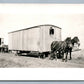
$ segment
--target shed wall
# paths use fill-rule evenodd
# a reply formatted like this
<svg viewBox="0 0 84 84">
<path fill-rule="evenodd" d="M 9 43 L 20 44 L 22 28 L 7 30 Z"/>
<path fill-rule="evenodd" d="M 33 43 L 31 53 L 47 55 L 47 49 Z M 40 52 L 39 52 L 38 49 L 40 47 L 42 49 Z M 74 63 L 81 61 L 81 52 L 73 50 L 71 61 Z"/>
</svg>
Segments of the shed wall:
<svg viewBox="0 0 84 84">
<path fill-rule="evenodd" d="M 51 43 L 54 41 L 61 41 L 61 29 L 56 27 L 53 27 L 54 31 L 54 34 L 52 35 L 49 34 L 50 28 L 53 26 L 42 26 L 41 29 L 41 42 L 42 40 L 41 47 L 41 52 L 44 52 L 51 51 Z"/>
<path fill-rule="evenodd" d="M 32 29 L 24 30 L 16 32 L 10 33 L 9 34 L 9 49 L 12 50 L 19 50 L 32 51 L 39 51 L 39 39 L 40 37 L 39 32 L 40 28 L 34 28 Z"/>
<path fill-rule="evenodd" d="M 9 50 L 16 50 L 29 51 L 33 51 L 46 52 L 51 51 L 51 43 L 54 41 L 60 41 L 61 39 L 61 29 L 51 25 L 52 26 L 48 25 L 50 26 L 39 26 L 39 29 L 38 27 L 24 30 L 14 32 L 10 33 L 9 34 Z M 54 34 L 52 35 L 49 34 L 49 33 L 51 26 L 54 30 Z"/>
</svg>

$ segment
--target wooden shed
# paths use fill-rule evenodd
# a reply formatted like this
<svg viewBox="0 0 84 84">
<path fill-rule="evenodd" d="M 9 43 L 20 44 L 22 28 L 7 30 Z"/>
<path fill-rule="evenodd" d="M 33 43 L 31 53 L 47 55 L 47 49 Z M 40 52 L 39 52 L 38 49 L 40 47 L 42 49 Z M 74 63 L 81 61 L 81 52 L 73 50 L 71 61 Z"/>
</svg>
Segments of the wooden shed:
<svg viewBox="0 0 84 84">
<path fill-rule="evenodd" d="M 8 47 L 9 45 L 9 50 L 11 50 L 23 52 L 23 51 L 26 52 L 33 51 L 43 53 L 52 51 L 51 50 L 51 45 L 52 41 L 60 41 L 61 39 L 61 28 L 53 25 L 48 24 L 44 25 L 40 25 L 28 28 L 15 31 L 7 33 L 9 34 L 9 43 Z"/>
</svg>

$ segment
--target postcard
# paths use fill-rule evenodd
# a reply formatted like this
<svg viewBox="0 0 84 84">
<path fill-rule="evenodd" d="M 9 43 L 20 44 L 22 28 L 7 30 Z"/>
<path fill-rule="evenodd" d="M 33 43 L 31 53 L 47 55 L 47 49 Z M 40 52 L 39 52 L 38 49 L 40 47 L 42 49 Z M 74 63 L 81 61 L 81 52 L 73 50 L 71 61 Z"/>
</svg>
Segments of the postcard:
<svg viewBox="0 0 84 84">
<path fill-rule="evenodd" d="M 83 80 L 84 78 L 83 76 L 84 70 L 83 71 L 84 65 L 84 41 L 83 37 L 84 35 L 84 4 L 59 4 L 53 3 L 55 4 L 45 3 L 25 3 L 4 3 L 0 3 L 0 68 L 1 76 L 0 80 Z"/>
</svg>

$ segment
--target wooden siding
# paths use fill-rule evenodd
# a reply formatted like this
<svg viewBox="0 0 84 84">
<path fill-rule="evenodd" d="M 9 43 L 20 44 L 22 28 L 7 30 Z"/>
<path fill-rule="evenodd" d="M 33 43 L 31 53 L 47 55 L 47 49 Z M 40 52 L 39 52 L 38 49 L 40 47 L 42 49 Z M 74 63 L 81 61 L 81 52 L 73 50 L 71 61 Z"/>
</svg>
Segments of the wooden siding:
<svg viewBox="0 0 84 84">
<path fill-rule="evenodd" d="M 51 43 L 54 41 L 60 41 L 61 39 L 61 28 L 56 27 L 56 26 L 51 26 L 53 25 L 49 26 L 51 25 L 47 26 L 49 25 L 45 26 L 46 25 L 42 26 L 39 26 L 35 28 L 21 30 L 19 31 L 9 33 L 9 49 L 12 50 L 16 50 L 29 51 L 33 51 L 46 52 L 51 51 Z M 49 32 L 49 31 L 51 27 L 53 27 L 54 31 L 54 35 L 50 35 Z"/>
<path fill-rule="evenodd" d="M 42 40 L 41 47 L 41 52 L 44 52 L 51 51 L 51 43 L 54 41 L 61 41 L 61 29 L 56 27 L 53 27 L 54 31 L 54 34 L 52 35 L 49 34 L 50 28 L 53 26 L 45 26 L 41 27 L 41 40 L 42 38 L 41 42 Z"/>
<path fill-rule="evenodd" d="M 33 29 L 25 30 L 17 32 L 11 33 L 9 35 L 9 49 L 12 50 L 19 50 L 32 51 L 38 51 L 39 49 L 39 37 L 40 39 L 39 35 L 40 37 L 39 32 L 39 28 L 35 28 Z"/>
</svg>

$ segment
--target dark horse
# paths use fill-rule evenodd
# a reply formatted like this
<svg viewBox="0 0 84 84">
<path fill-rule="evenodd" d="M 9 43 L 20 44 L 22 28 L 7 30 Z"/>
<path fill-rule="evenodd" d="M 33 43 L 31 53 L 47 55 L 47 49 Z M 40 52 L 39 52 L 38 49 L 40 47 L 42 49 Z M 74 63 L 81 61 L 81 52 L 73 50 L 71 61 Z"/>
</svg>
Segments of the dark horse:
<svg viewBox="0 0 84 84">
<path fill-rule="evenodd" d="M 60 54 L 58 55 L 62 57 L 62 61 L 64 61 L 64 52 L 66 54 L 65 61 L 67 61 L 67 57 L 69 52 L 70 54 L 70 60 L 73 58 L 71 57 L 72 47 L 71 38 L 68 38 L 64 41 L 53 41 L 51 45 L 51 55 L 50 59 L 55 59 L 53 58 L 57 59 L 57 54 Z"/>
</svg>

